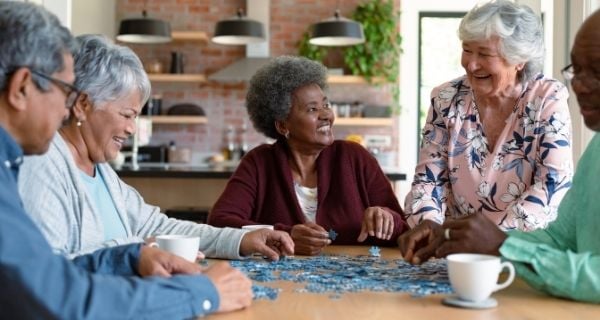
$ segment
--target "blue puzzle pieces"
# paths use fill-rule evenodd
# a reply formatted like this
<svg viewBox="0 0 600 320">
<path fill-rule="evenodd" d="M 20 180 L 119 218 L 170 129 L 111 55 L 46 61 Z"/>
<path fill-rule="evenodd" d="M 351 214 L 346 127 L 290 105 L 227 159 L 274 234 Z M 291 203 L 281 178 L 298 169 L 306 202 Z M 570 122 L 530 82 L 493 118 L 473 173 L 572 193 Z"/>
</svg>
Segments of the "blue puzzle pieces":
<svg viewBox="0 0 600 320">
<path fill-rule="evenodd" d="M 332 229 L 330 229 L 328 233 L 329 234 L 329 238 L 333 241 L 335 241 L 335 238 L 336 240 L 338 234 Z"/>
</svg>

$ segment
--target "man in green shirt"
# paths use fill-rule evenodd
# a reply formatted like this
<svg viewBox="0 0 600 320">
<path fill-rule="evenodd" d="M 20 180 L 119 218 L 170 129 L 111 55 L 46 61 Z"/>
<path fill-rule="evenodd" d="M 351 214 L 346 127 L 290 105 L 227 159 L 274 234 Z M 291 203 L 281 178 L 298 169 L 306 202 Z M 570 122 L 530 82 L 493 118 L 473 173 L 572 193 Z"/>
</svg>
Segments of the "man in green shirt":
<svg viewBox="0 0 600 320">
<path fill-rule="evenodd" d="M 514 231 L 504 233 L 482 214 L 474 214 L 461 219 L 447 220 L 443 225 L 442 232 L 418 231 L 419 234 L 398 243 L 406 260 L 415 263 L 420 263 L 432 256 L 443 257 L 451 253 L 466 252 L 473 252 L 499 255 L 513 262 L 519 275 L 532 286 L 551 295 L 589 302 L 600 303 L 600 203 L 596 197 L 600 197 L 600 161 L 600 134 L 596 134 L 579 162 L 572 186 L 559 206 L 557 219 L 549 225 L 547 229 L 530 232 Z M 571 53 L 572 64 L 562 70 L 566 79 L 571 81 L 572 88 L 576 95 L 585 124 L 594 131 L 600 131 L 600 9 L 586 19 L 577 34 Z"/>
</svg>

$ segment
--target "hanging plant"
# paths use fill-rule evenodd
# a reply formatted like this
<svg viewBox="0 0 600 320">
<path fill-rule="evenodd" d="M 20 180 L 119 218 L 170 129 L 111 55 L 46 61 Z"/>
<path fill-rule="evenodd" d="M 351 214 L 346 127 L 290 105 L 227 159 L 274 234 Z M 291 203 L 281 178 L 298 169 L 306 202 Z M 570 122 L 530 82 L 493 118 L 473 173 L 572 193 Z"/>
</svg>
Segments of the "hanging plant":
<svg viewBox="0 0 600 320">
<path fill-rule="evenodd" d="M 352 15 L 352 19 L 362 24 L 366 40 L 364 44 L 347 47 L 344 51 L 344 60 L 347 67 L 351 70 L 354 75 L 361 75 L 371 82 L 375 78 L 383 78 L 384 82 L 391 83 L 397 82 L 398 74 L 399 56 L 401 52 L 401 37 L 397 29 L 399 18 L 399 14 L 394 9 L 393 0 L 372 0 L 358 6 Z"/>
</svg>

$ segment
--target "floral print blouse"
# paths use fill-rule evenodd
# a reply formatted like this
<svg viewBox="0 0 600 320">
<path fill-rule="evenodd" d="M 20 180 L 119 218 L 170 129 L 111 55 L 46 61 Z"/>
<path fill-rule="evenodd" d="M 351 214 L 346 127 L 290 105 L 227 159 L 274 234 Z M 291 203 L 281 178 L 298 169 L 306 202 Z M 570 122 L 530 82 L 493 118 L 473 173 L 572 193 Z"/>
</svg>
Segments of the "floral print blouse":
<svg viewBox="0 0 600 320">
<path fill-rule="evenodd" d="M 432 89 L 431 104 L 422 134 L 422 143 L 411 191 L 406 197 L 405 204 L 407 219 L 412 228 L 425 218 L 442 224 L 446 217 L 455 217 L 475 213 L 483 213 L 503 230 L 517 229 L 526 231 L 545 227 L 556 218 L 558 205 L 570 186 L 573 172 L 571 145 L 571 122 L 567 103 L 568 91 L 561 82 L 540 75 L 527 83 L 495 145 L 488 149 L 488 143 L 469 82 L 464 76 Z"/>
</svg>

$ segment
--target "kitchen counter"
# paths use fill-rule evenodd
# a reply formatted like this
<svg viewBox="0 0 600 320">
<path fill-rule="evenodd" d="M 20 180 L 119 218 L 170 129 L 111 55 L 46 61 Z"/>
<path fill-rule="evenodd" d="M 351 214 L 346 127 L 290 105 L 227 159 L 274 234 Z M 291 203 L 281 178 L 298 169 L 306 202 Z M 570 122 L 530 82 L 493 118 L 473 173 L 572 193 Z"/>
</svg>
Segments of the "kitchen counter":
<svg viewBox="0 0 600 320">
<path fill-rule="evenodd" d="M 152 163 L 140 163 L 140 167 L 134 171 L 129 165 L 117 170 L 118 175 L 128 184 L 137 190 L 144 198 L 147 203 L 161 207 L 163 210 L 183 207 L 207 209 L 211 207 L 223 191 L 229 179 L 235 170 L 237 164 L 209 165 L 195 165 Z M 406 180 L 406 175 L 396 168 L 382 168 L 393 187 L 396 182 Z"/>
<path fill-rule="evenodd" d="M 235 170 L 236 166 L 228 165 L 221 166 L 219 165 L 197 165 L 165 164 L 147 164 L 141 163 L 139 169 L 134 170 L 129 167 L 125 167 L 116 171 L 121 178 L 130 178 L 134 177 L 143 178 L 169 178 L 202 179 L 229 179 Z M 382 168 L 388 179 L 393 182 L 406 180 L 406 174 L 400 172 L 399 168 Z"/>
</svg>

